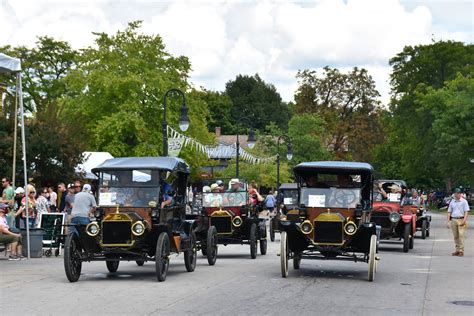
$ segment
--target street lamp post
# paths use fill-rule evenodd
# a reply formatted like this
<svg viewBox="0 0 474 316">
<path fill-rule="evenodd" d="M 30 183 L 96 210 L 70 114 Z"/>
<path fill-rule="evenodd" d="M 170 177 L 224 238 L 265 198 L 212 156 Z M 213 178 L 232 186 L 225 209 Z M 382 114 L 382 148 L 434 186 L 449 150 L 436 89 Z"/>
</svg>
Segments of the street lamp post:
<svg viewBox="0 0 474 316">
<path fill-rule="evenodd" d="M 168 156 L 168 147 L 167 126 L 168 124 L 166 119 L 167 107 L 166 103 L 167 97 L 170 93 L 175 93 L 179 94 L 182 98 L 182 104 L 180 117 L 179 122 L 179 126 L 182 131 L 186 131 L 189 126 L 189 119 L 187 113 L 186 101 L 184 93 L 178 89 L 174 88 L 167 91 L 164 96 L 163 106 L 164 108 L 162 125 L 163 141 L 163 151 L 162 155 L 165 157 Z"/>
<path fill-rule="evenodd" d="M 240 150 L 239 134 L 237 130 L 236 150 L 236 178 L 239 178 L 239 159 L 240 153 L 239 148 Z M 253 148 L 256 142 L 254 131 L 252 127 L 250 127 L 247 143 L 248 147 L 251 149 Z M 251 126 L 251 120 L 247 117 L 243 117 L 239 119 L 238 118 L 236 125 L 238 127 L 242 120 L 247 120 L 250 124 Z"/>
<path fill-rule="evenodd" d="M 290 160 L 291 160 L 293 155 L 292 150 L 292 146 L 290 138 L 286 135 L 280 135 L 277 140 L 277 185 L 276 190 L 279 190 L 280 184 L 280 158 L 279 149 L 280 141 L 284 138 L 287 144 L 287 159 Z"/>
</svg>

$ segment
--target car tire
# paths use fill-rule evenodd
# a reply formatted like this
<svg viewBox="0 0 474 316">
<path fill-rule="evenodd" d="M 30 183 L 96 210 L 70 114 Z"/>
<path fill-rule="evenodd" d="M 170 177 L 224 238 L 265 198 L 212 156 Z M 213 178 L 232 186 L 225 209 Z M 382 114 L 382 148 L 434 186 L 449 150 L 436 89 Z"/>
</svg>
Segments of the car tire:
<svg viewBox="0 0 474 316">
<path fill-rule="evenodd" d="M 429 237 L 430 235 L 430 227 L 429 222 L 427 226 L 426 237 Z"/>
<path fill-rule="evenodd" d="M 414 241 L 415 237 L 414 236 L 414 232 L 409 239 L 409 249 L 413 249 L 414 247 Z"/>
<path fill-rule="evenodd" d="M 280 234 L 280 252 L 281 270 L 281 274 L 283 278 L 287 278 L 288 276 L 288 249 L 287 232 L 283 230 Z"/>
<path fill-rule="evenodd" d="M 144 260 L 137 260 L 136 263 L 138 266 L 143 266 L 145 262 Z"/>
<path fill-rule="evenodd" d="M 257 225 L 254 223 L 252 223 L 250 227 L 250 234 L 249 238 L 250 250 L 251 258 L 254 259 L 257 257 Z"/>
<path fill-rule="evenodd" d="M 66 238 L 64 250 L 64 263 L 65 271 L 67 278 L 70 282 L 76 282 L 80 277 L 82 267 L 81 252 L 77 235 L 75 234 L 69 234 Z"/>
<path fill-rule="evenodd" d="M 261 239 L 260 242 L 260 254 L 262 255 L 266 255 L 267 251 L 267 239 L 265 238 L 266 239 Z"/>
<path fill-rule="evenodd" d="M 209 266 L 210 265 L 215 265 L 217 258 L 218 251 L 218 247 L 217 230 L 215 226 L 211 226 L 208 230 L 207 238 L 205 248 L 206 246 L 206 254 Z"/>
<path fill-rule="evenodd" d="M 370 244 L 368 262 L 368 281 L 371 282 L 374 280 L 375 276 L 376 268 L 376 264 L 377 264 L 375 256 L 376 256 L 376 249 L 377 239 L 376 235 L 372 235 L 370 239 Z"/>
<path fill-rule="evenodd" d="M 166 277 L 169 266 L 170 242 L 168 234 L 165 232 L 161 232 L 158 238 L 156 249 L 155 258 L 155 266 L 157 279 L 160 283 L 166 280 Z"/>
<path fill-rule="evenodd" d="M 106 265 L 109 272 L 114 273 L 118 270 L 119 265 L 120 261 L 106 261 Z"/>
<path fill-rule="evenodd" d="M 403 238 L 403 252 L 407 253 L 409 249 L 410 237 L 410 223 L 406 223 L 408 224 L 405 224 Z"/>
<path fill-rule="evenodd" d="M 421 230 L 421 237 L 422 239 L 426 239 L 427 229 L 427 221 L 425 220 L 422 221 Z"/>
<path fill-rule="evenodd" d="M 275 218 L 276 217 L 272 218 L 270 222 L 269 233 L 271 242 L 274 242 L 275 238 L 275 228 L 274 228 L 276 220 Z"/>
<path fill-rule="evenodd" d="M 189 272 L 193 272 L 195 270 L 197 258 L 196 243 L 196 238 L 194 232 L 191 232 L 189 237 L 190 239 L 191 249 L 184 251 L 184 258 L 186 270 Z"/>
<path fill-rule="evenodd" d="M 293 266 L 294 270 L 296 270 L 300 269 L 301 258 L 301 254 L 295 254 L 294 258 L 293 259 Z"/>
</svg>

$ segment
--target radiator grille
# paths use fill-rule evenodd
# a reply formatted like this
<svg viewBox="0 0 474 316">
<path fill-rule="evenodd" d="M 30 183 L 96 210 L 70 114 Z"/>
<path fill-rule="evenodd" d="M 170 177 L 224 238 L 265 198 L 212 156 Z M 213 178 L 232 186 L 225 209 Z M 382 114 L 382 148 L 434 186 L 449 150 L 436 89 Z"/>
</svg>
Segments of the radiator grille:
<svg viewBox="0 0 474 316">
<path fill-rule="evenodd" d="M 342 243 L 343 229 L 343 222 L 336 222 L 318 221 L 314 221 L 314 241 L 317 243 Z"/>
<path fill-rule="evenodd" d="M 373 212 L 371 216 L 371 221 L 380 226 L 384 228 L 392 227 L 391 226 L 391 222 L 389 218 L 389 213 L 385 213 L 377 212 L 378 213 Z"/>
<path fill-rule="evenodd" d="M 128 245 L 132 243 L 131 222 L 127 221 L 103 221 L 102 224 L 102 241 L 104 245 Z"/>
<path fill-rule="evenodd" d="M 218 233 L 231 233 L 232 231 L 231 217 L 230 216 L 226 216 L 224 217 L 211 217 L 211 225 L 216 227 Z"/>
</svg>

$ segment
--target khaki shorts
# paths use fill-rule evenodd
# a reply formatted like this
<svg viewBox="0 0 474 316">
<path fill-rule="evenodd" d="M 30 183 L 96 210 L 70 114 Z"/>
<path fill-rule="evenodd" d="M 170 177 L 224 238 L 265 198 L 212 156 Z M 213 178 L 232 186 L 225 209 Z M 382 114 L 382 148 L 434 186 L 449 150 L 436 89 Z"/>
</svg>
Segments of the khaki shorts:
<svg viewBox="0 0 474 316">
<path fill-rule="evenodd" d="M 0 233 L 0 243 L 8 244 L 12 243 L 17 242 L 20 244 L 22 244 L 22 240 L 21 236 L 19 237 L 11 235 L 7 235 L 2 233 Z"/>
</svg>

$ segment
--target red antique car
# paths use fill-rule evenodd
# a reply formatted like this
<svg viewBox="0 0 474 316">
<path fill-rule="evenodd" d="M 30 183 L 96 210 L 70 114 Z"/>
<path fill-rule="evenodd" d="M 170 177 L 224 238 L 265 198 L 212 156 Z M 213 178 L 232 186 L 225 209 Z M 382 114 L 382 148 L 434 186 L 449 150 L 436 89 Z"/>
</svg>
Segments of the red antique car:
<svg viewBox="0 0 474 316">
<path fill-rule="evenodd" d="M 416 231 L 416 214 L 412 214 L 411 206 L 402 207 L 401 203 L 405 193 L 406 187 L 405 181 L 401 180 L 376 180 L 374 183 L 374 199 L 371 220 L 381 227 L 380 236 L 380 240 L 396 238 L 403 240 L 403 251 L 406 252 L 414 247 L 414 235 Z"/>
</svg>

